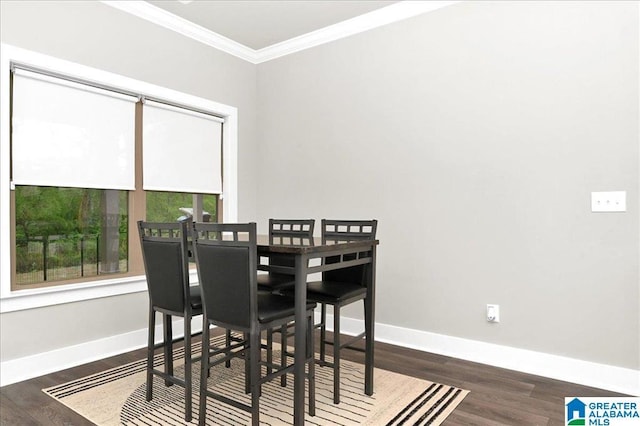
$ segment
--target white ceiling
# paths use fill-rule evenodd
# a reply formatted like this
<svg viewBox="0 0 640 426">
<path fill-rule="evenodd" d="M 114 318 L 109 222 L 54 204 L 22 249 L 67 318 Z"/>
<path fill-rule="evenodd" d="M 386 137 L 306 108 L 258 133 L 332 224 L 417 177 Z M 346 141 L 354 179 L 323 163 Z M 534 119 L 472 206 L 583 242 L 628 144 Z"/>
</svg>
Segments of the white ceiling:
<svg viewBox="0 0 640 426">
<path fill-rule="evenodd" d="M 244 60 L 257 64 L 385 25 L 456 4 L 460 0 L 409 0 L 393 1 L 371 0 L 298 0 L 281 1 L 265 0 L 148 0 L 99 0 L 104 4 L 166 28 Z"/>
<path fill-rule="evenodd" d="M 174 0 L 149 0 L 148 3 L 223 36 L 252 49 L 259 50 L 367 13 L 398 2 L 397 1 L 359 0 L 303 0 L 292 1 L 238 0 L 234 1 L 216 0 L 195 0 L 190 2 Z"/>
</svg>

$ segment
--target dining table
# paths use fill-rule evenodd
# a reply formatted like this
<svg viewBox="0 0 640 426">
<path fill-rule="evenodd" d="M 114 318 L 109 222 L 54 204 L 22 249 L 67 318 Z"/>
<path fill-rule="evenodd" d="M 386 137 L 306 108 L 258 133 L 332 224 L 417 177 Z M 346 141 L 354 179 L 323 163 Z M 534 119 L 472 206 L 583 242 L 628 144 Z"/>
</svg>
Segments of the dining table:
<svg viewBox="0 0 640 426">
<path fill-rule="evenodd" d="M 306 320 L 307 284 L 309 275 L 342 268 L 346 268 L 358 265 L 365 265 L 364 284 L 366 288 L 364 327 L 366 332 L 365 347 L 365 395 L 372 395 L 374 388 L 373 378 L 374 358 L 375 289 L 376 275 L 376 248 L 380 241 L 373 239 L 364 239 L 350 240 L 259 235 L 257 245 L 259 261 L 258 270 L 291 275 L 295 277 L 294 385 L 294 400 L 293 421 L 294 425 L 303 425 L 305 421 L 305 369 L 307 324 Z M 271 254 L 281 256 L 285 255 L 293 258 L 292 266 L 269 265 L 268 260 Z"/>
</svg>

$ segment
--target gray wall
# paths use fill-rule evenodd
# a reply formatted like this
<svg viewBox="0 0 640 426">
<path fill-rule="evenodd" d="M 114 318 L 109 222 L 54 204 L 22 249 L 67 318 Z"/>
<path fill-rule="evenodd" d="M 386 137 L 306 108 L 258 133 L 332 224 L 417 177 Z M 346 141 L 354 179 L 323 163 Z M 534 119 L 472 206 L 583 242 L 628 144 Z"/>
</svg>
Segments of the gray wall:
<svg viewBox="0 0 640 426">
<path fill-rule="evenodd" d="M 379 218 L 377 322 L 630 368 L 640 369 L 639 288 L 638 3 L 552 2 L 473 2 L 460 4 L 258 65 L 258 106 L 259 138 L 258 213 L 262 224 L 270 217 Z M 628 212 L 596 215 L 590 211 L 590 191 L 627 190 Z M 486 303 L 501 304 L 501 324 L 488 324 L 484 319 Z"/>
<path fill-rule="evenodd" d="M 96 2 L 1 2 L 1 41 L 239 107 L 239 220 L 259 220 L 263 230 L 269 217 L 379 218 L 378 322 L 636 369 L 640 368 L 638 168 L 638 7 L 636 3 L 464 3 L 255 66 Z M 2 361 L 146 327 L 144 293 L 0 315 L 0 345 Z M 627 190 L 628 213 L 595 215 L 589 211 L 590 191 Z M 489 325 L 483 319 L 485 303 L 501 304 L 502 323 Z M 116 310 L 121 318 L 111 322 L 105 315 Z"/>
<path fill-rule="evenodd" d="M 12 2 L 3 0 L 0 4 L 0 38 L 2 42 L 169 88 L 237 107 L 239 116 L 239 220 L 246 220 L 255 217 L 255 200 L 256 80 L 256 66 L 211 48 L 153 24 L 97 2 L 62 2 L 54 1 L 32 2 Z M 0 315 L 0 356 L 3 361 L 142 329 L 147 327 L 147 298 L 145 292 Z"/>
</svg>

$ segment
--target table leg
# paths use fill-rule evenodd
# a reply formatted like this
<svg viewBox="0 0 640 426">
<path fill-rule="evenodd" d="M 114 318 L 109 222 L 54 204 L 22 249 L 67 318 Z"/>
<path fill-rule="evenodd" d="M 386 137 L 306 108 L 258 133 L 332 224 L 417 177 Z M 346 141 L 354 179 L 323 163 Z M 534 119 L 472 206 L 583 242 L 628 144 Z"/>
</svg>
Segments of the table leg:
<svg viewBox="0 0 640 426">
<path fill-rule="evenodd" d="M 374 364 L 374 346 L 375 338 L 374 334 L 375 324 L 375 279 L 376 273 L 375 269 L 376 265 L 376 246 L 374 245 L 371 252 L 372 258 L 368 268 L 368 274 L 367 295 L 365 301 L 365 328 L 366 332 L 365 353 L 365 394 L 372 395 L 374 390 L 374 382 L 373 378 Z"/>
</svg>

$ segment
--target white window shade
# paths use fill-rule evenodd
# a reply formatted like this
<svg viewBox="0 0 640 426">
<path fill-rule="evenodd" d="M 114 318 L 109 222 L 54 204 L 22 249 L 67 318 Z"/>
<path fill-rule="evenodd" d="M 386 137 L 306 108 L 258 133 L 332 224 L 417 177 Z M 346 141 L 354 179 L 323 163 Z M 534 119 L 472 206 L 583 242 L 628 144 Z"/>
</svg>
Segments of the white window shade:
<svg viewBox="0 0 640 426">
<path fill-rule="evenodd" d="M 222 192 L 222 164 L 221 160 L 222 120 L 215 117 L 151 101 L 145 101 L 143 112 L 143 189 L 148 190 L 211 194 L 218 194 Z"/>
<path fill-rule="evenodd" d="M 136 98 L 32 72 L 17 69 L 14 75 L 13 86 L 12 178 L 15 185 L 26 185 L 132 190 L 135 184 L 135 106 Z"/>
</svg>

